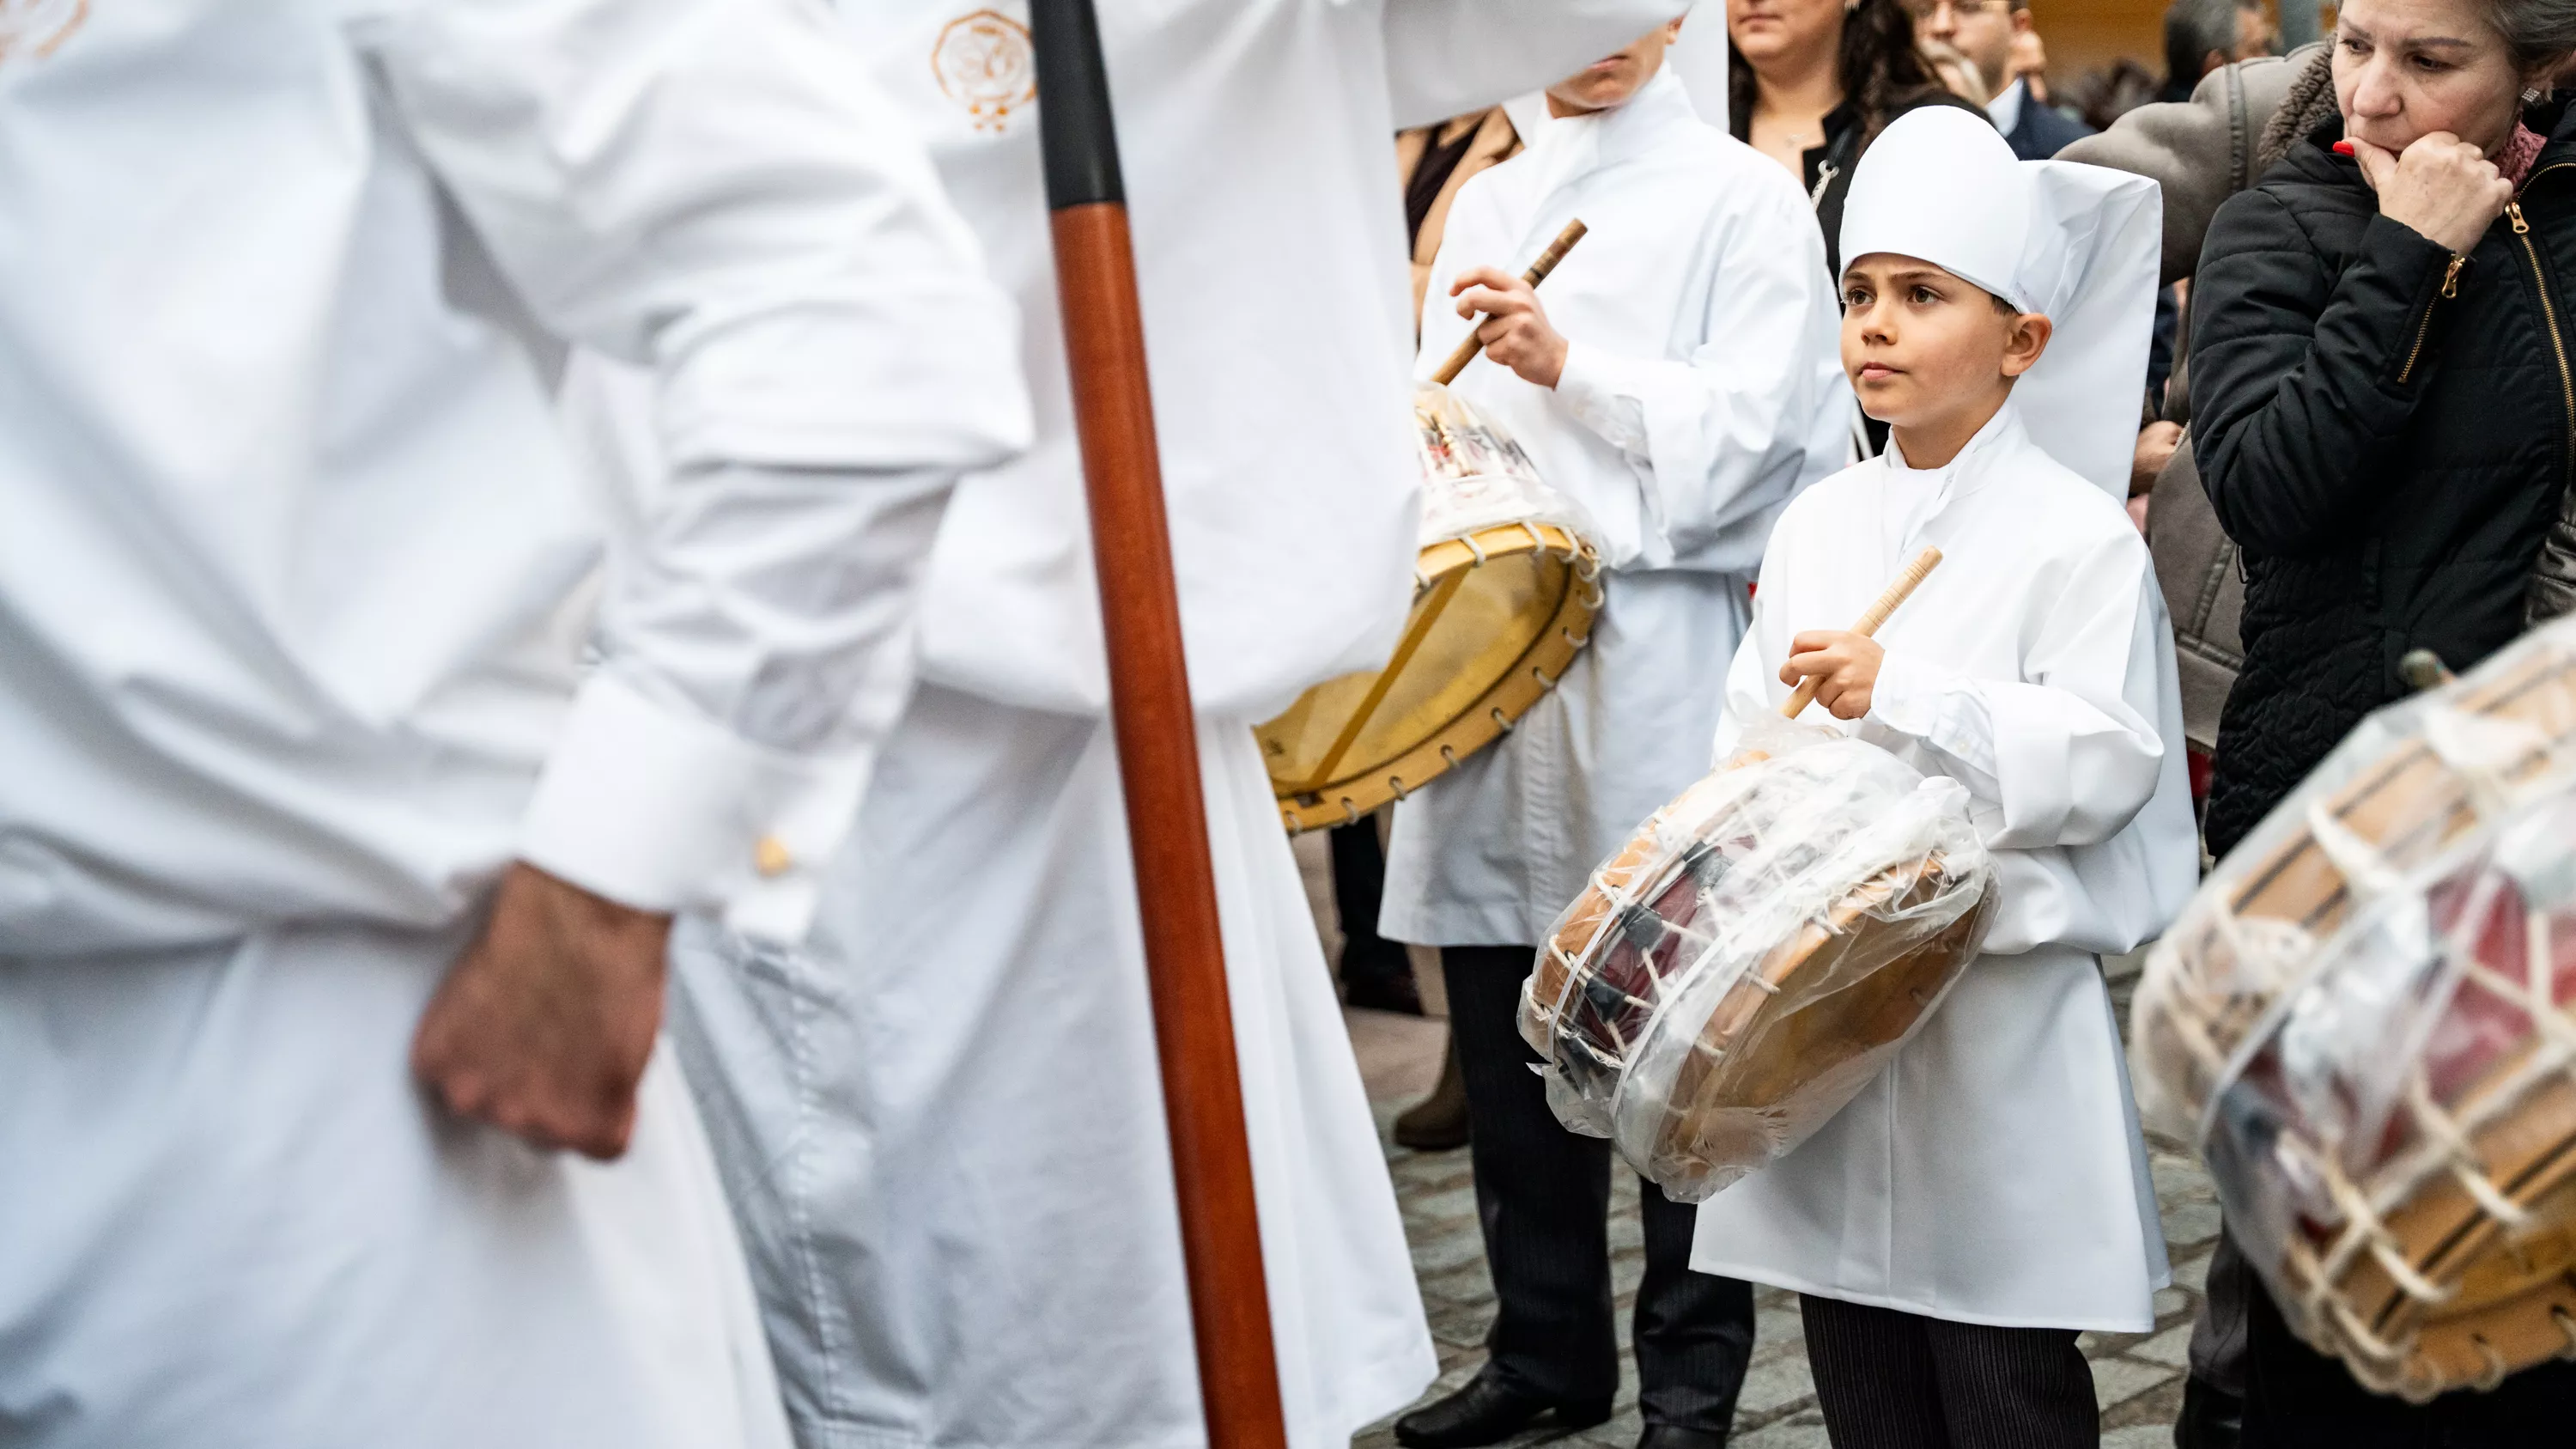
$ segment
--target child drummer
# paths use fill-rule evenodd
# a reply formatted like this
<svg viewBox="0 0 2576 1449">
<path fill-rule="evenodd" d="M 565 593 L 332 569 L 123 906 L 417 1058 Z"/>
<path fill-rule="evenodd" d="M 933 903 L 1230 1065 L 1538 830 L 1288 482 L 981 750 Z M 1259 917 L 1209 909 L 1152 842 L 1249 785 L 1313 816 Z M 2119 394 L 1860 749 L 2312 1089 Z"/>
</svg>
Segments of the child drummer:
<svg viewBox="0 0 2576 1449">
<path fill-rule="evenodd" d="M 1843 366 L 1868 414 L 1893 426 L 1889 452 L 1819 483 L 1787 508 L 1765 551 L 1751 628 L 1734 658 L 1716 750 L 1726 759 L 1748 719 L 1777 708 L 1810 675 L 1820 686 L 1804 719 L 1852 732 L 1969 789 L 1976 821 L 1999 866 L 2000 907 L 1982 955 L 1889 1067 L 1796 1152 L 1706 1202 L 1696 1223 L 1694 1269 L 1798 1289 L 1819 1401 L 1837 1446 L 2093 1446 L 2099 1414 L 2077 1331 L 2148 1332 L 2168 1268 L 2110 1002 L 2095 958 L 2132 949 L 2164 926 L 2193 889 L 2197 864 L 2170 631 L 2147 550 L 2122 508 L 2152 321 L 2161 214 L 2152 182 L 2077 164 L 2021 162 L 1981 118 L 1936 107 L 1905 115 L 1881 135 L 1856 173 L 1843 225 Z M 1846 631 L 1904 564 L 1929 545 L 1945 560 L 1872 640 Z"/>
</svg>

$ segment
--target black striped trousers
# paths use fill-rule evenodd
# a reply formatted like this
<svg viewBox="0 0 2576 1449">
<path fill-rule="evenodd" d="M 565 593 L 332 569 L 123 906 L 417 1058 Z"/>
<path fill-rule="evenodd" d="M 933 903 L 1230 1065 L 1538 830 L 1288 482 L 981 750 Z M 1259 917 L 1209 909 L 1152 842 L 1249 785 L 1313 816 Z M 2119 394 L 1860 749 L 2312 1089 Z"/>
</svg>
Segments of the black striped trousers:
<svg viewBox="0 0 2576 1449">
<path fill-rule="evenodd" d="M 2092 1378 L 2072 1330 L 1991 1327 L 1951 1322 L 1813 1296 L 1801 1298 L 1805 1337 L 1821 1409 L 1834 1449 L 2096 1449 L 2100 1442 L 2099 1413 Z"/>
<path fill-rule="evenodd" d="M 1488 1371 L 1516 1390 L 1558 1403 L 1611 1400 L 1621 1380 L 1606 1229 L 1612 1166 L 1610 1143 L 1569 1132 L 1555 1119 L 1516 1024 L 1521 982 L 1534 967 L 1535 947 L 1444 947 L 1442 957 L 1453 1032 L 1469 1103 L 1473 1178 L 1497 1303 Z M 1688 1270 L 1696 1210 L 1641 1182 L 1645 1269 L 1633 1311 L 1642 1421 L 1726 1437 L 1747 1368 L 1755 1334 L 1752 1289 L 1743 1282 Z"/>
</svg>

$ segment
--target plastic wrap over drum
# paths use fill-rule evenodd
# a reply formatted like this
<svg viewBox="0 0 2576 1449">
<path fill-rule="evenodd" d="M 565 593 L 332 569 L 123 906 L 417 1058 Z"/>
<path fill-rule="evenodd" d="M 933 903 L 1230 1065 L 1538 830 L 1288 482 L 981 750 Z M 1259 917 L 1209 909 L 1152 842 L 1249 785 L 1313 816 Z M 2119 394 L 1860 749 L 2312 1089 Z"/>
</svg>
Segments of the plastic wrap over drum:
<svg viewBox="0 0 2576 1449">
<path fill-rule="evenodd" d="M 1601 598 L 1591 525 L 1577 505 L 1542 482 L 1528 457 L 1508 433 L 1443 386 L 1422 382 L 1414 399 L 1424 503 L 1416 592 L 1405 629 L 1384 670 L 1355 673 L 1318 686 L 1256 732 L 1290 831 L 1345 822 L 1405 795 L 1503 734 L 1551 688 L 1585 645 Z"/>
<path fill-rule="evenodd" d="M 1699 1202 L 1793 1149 L 1851 1100 L 1912 1034 L 1975 955 L 1993 908 L 1994 868 L 1969 819 L 1966 790 L 1948 778 L 1928 778 L 1880 748 L 1826 731 L 1768 722 L 1746 737 L 1751 753 L 1704 779 L 1651 818 L 1554 925 L 1523 995 L 1522 1034 L 1545 1057 L 1550 1105 L 1569 1129 L 1611 1139 L 1626 1160 L 1676 1201 Z"/>
<path fill-rule="evenodd" d="M 2149 1121 L 2197 1142 L 2217 1183 L 2232 1229 L 2294 1328 L 2372 1388 L 2420 1400 L 2457 1387 L 2486 1387 L 2549 1357 L 2576 1356 L 2576 982 L 2576 621 L 2535 633 L 2462 680 L 2372 716 L 2218 868 L 2153 954 L 2133 1005 L 2132 1052 Z"/>
</svg>

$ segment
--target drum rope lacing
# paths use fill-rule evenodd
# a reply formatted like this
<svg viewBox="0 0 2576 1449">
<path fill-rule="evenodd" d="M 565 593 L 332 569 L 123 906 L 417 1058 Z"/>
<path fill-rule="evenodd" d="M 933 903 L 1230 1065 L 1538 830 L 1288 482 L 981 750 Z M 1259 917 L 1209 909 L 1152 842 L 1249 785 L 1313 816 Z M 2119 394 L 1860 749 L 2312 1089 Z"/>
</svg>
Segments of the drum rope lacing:
<svg viewBox="0 0 2576 1449">
<path fill-rule="evenodd" d="M 2274 1150 L 2301 1158 L 2342 1216 L 2344 1229 L 2323 1255 L 2294 1238 L 2286 1247 L 2309 1322 L 2330 1322 L 2358 1354 L 2385 1367 L 2390 1385 L 2409 1382 L 2415 1332 L 2393 1341 L 2360 1318 L 2339 1292 L 2357 1259 L 2365 1255 L 2408 1297 L 2429 1307 L 2452 1301 L 2459 1290 L 2432 1282 L 2409 1261 L 2387 1220 L 2435 1178 L 2446 1176 L 2508 1233 L 2529 1225 L 2531 1214 L 2488 1176 L 2474 1140 L 2478 1133 L 2507 1119 L 2532 1094 L 2557 1077 L 2576 1079 L 2576 1021 L 2555 1004 L 2550 910 L 2526 907 L 2523 979 L 2512 980 L 2454 941 L 2445 947 L 2462 980 L 2520 1008 L 2538 1041 L 2527 1059 L 2465 1112 L 2454 1115 L 2434 1100 L 2421 1062 L 2410 1069 L 2402 1101 L 2421 1143 L 2373 1172 L 2376 1189 L 2365 1189 L 2345 1172 L 2340 1158 L 2291 1135 L 2279 1139 Z M 2479 819 L 2495 819 L 2517 805 L 2515 780 L 2533 760 L 2555 758 L 2552 742 L 2529 727 L 2451 709 L 2427 710 L 2423 740 L 2460 783 Z M 2304 817 L 2311 837 L 2357 898 L 2377 898 L 2405 887 L 2405 873 L 2369 840 L 2347 827 L 2322 798 L 2310 802 Z M 2477 1386 L 2490 1389 L 2504 1377 L 2506 1361 L 2483 1337 L 2472 1337 L 2488 1364 Z M 2249 945 L 2224 897 L 2215 902 L 2217 930 L 2236 948 Z M 2186 1036 L 2216 1053 L 2217 1043 L 2193 1023 Z M 2562 1310 L 2552 1314 L 2576 1354 L 2576 1336 Z M 2230 1060 L 2221 1080 L 2232 1080 L 2244 1063 Z M 2267 1033 L 2257 1033 L 2243 1046 L 2258 1049 Z M 2276 952 L 2290 941 L 2266 942 Z"/>
</svg>

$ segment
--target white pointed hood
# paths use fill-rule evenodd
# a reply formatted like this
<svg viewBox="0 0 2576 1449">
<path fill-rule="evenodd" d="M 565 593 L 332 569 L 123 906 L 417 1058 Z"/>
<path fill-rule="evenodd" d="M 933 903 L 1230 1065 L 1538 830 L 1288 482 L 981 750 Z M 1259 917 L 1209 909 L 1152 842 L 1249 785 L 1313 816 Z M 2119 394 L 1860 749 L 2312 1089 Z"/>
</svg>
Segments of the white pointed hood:
<svg viewBox="0 0 2576 1449">
<path fill-rule="evenodd" d="M 1959 107 L 1920 108 L 1897 119 L 1873 143 L 1854 176 L 1843 218 L 1840 253 L 1846 262 L 1873 253 L 1896 253 L 1932 263 L 2055 324 L 2046 356 L 2016 385 L 2015 401 L 2031 439 L 2057 461 L 2123 500 L 2127 493 L 2151 340 L 2161 241 L 2161 195 L 2153 180 L 2105 168 L 2059 161 L 2020 162 L 1990 123 Z"/>
</svg>

